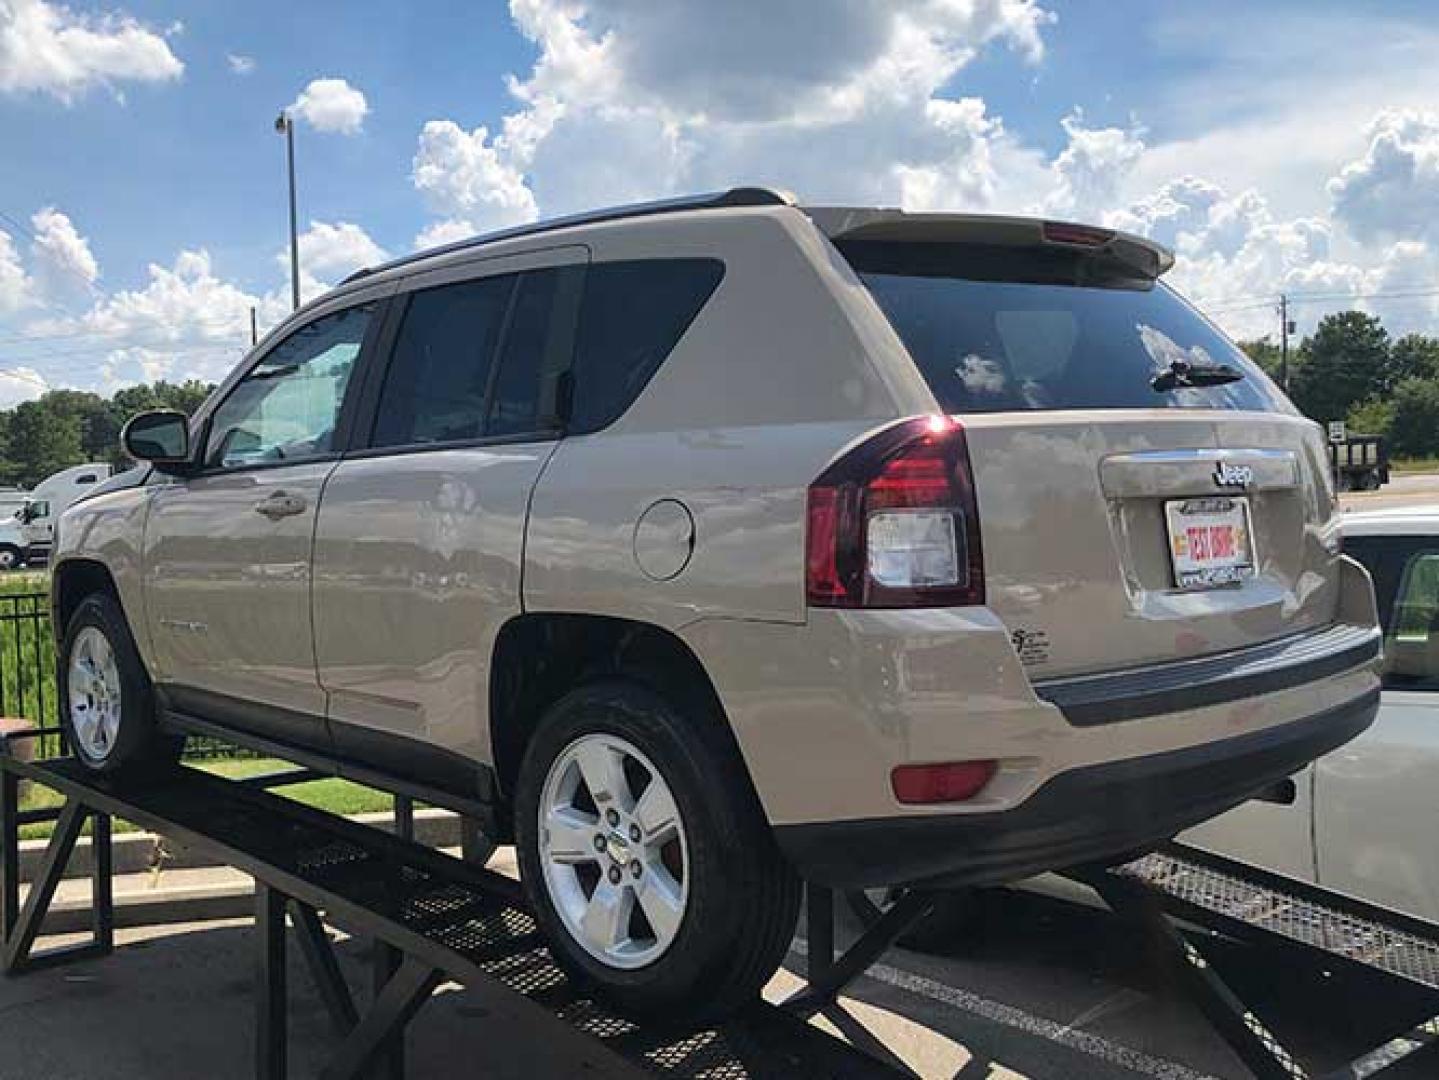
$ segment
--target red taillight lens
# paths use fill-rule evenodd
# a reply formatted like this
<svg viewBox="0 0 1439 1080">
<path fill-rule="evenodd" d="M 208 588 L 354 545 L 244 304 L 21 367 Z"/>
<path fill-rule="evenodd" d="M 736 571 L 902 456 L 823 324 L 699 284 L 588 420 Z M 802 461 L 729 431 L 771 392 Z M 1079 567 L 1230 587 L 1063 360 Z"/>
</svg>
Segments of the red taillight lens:
<svg viewBox="0 0 1439 1080">
<path fill-rule="evenodd" d="M 891 776 L 892 788 L 898 801 L 905 804 L 925 804 L 966 801 L 979 793 L 989 782 L 997 770 L 997 762 L 989 759 L 963 762 L 899 766 L 893 770 Z"/>
<path fill-rule="evenodd" d="M 983 603 L 983 577 L 977 508 L 964 433 L 959 424 L 940 416 L 905 421 L 877 434 L 836 461 L 809 489 L 806 546 L 807 597 L 810 605 L 834 607 L 962 606 Z"/>
</svg>

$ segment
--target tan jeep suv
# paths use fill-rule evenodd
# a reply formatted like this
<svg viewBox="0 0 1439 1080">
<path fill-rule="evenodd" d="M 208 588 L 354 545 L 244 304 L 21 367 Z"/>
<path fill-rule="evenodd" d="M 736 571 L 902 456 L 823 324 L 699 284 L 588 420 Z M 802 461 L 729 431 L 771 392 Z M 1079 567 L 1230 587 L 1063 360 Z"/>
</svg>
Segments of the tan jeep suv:
<svg viewBox="0 0 1439 1080">
<path fill-rule="evenodd" d="M 847 887 L 995 882 L 1139 850 L 1232 806 L 1364 729 L 1375 712 L 1378 638 L 1370 580 L 1342 553 L 1322 436 L 1230 342 L 1159 280 L 1172 258 L 1149 241 L 1107 230 L 1039 220 L 796 206 L 768 190 L 739 190 L 558 220 L 453 245 L 358 274 L 287 320 L 254 350 L 193 418 L 147 413 L 126 429 L 127 450 L 144 462 L 62 517 L 53 582 L 65 719 L 80 757 L 99 771 L 172 760 L 180 733 L 205 730 L 416 786 L 517 844 L 526 890 L 559 960 L 623 1006 L 673 1017 L 718 1014 L 749 999 L 778 965 L 793 931 L 801 877 Z"/>
</svg>

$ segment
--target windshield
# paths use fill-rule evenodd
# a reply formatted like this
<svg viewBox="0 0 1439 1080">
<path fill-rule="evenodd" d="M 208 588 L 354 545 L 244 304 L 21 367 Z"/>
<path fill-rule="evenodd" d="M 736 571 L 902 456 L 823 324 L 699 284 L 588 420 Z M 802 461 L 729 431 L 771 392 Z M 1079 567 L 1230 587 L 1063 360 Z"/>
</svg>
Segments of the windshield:
<svg viewBox="0 0 1439 1080">
<path fill-rule="evenodd" d="M 1067 253 L 1027 253 L 969 245 L 871 243 L 839 245 L 900 336 L 941 405 L 949 413 L 1066 409 L 1201 408 L 1293 412 L 1293 407 L 1262 371 L 1205 319 L 1165 285 L 1094 270 L 1090 260 Z M 1218 368 L 1230 369 L 1208 386 L 1200 375 Z"/>
</svg>

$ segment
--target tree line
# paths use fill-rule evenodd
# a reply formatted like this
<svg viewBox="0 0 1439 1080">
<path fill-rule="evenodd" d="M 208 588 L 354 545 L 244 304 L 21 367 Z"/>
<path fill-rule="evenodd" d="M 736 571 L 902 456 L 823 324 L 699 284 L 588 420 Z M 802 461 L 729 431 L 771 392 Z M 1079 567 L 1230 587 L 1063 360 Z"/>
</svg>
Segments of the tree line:
<svg viewBox="0 0 1439 1080">
<path fill-rule="evenodd" d="M 92 392 L 54 389 L 37 398 L 0 411 L 0 484 L 31 487 L 56 471 L 85 462 L 108 462 L 119 470 L 131 464 L 119 447 L 119 434 L 126 421 L 138 412 L 168 407 L 192 414 L 214 387 L 194 379 L 177 384 L 163 381 L 123 388 L 107 398 Z"/>
<path fill-rule="evenodd" d="M 1439 339 L 1414 332 L 1393 339 L 1378 317 L 1352 309 L 1328 315 L 1320 321 L 1314 333 L 1302 340 L 1289 357 L 1289 394 L 1298 409 L 1319 422 L 1343 419 L 1351 432 L 1387 436 L 1391 453 L 1404 457 L 1439 456 Z M 1270 338 L 1240 343 L 1242 348 L 1276 380 L 1280 379 L 1280 348 Z"/>
</svg>

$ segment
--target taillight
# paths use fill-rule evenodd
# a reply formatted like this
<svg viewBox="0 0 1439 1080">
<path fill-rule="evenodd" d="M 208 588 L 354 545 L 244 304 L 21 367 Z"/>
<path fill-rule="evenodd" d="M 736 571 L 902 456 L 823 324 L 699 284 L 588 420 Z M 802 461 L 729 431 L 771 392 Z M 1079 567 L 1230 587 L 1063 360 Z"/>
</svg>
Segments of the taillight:
<svg viewBox="0 0 1439 1080">
<path fill-rule="evenodd" d="M 897 800 L 904 804 L 927 804 L 966 801 L 980 792 L 996 773 L 998 763 L 992 759 L 948 763 L 897 766 L 891 773 L 892 789 Z"/>
<path fill-rule="evenodd" d="M 963 428 L 949 418 L 936 416 L 908 420 L 882 431 L 834 462 L 809 488 L 806 547 L 807 598 L 810 605 L 830 607 L 897 607 L 960 606 L 984 603 L 984 589 L 977 506 Z"/>
</svg>

